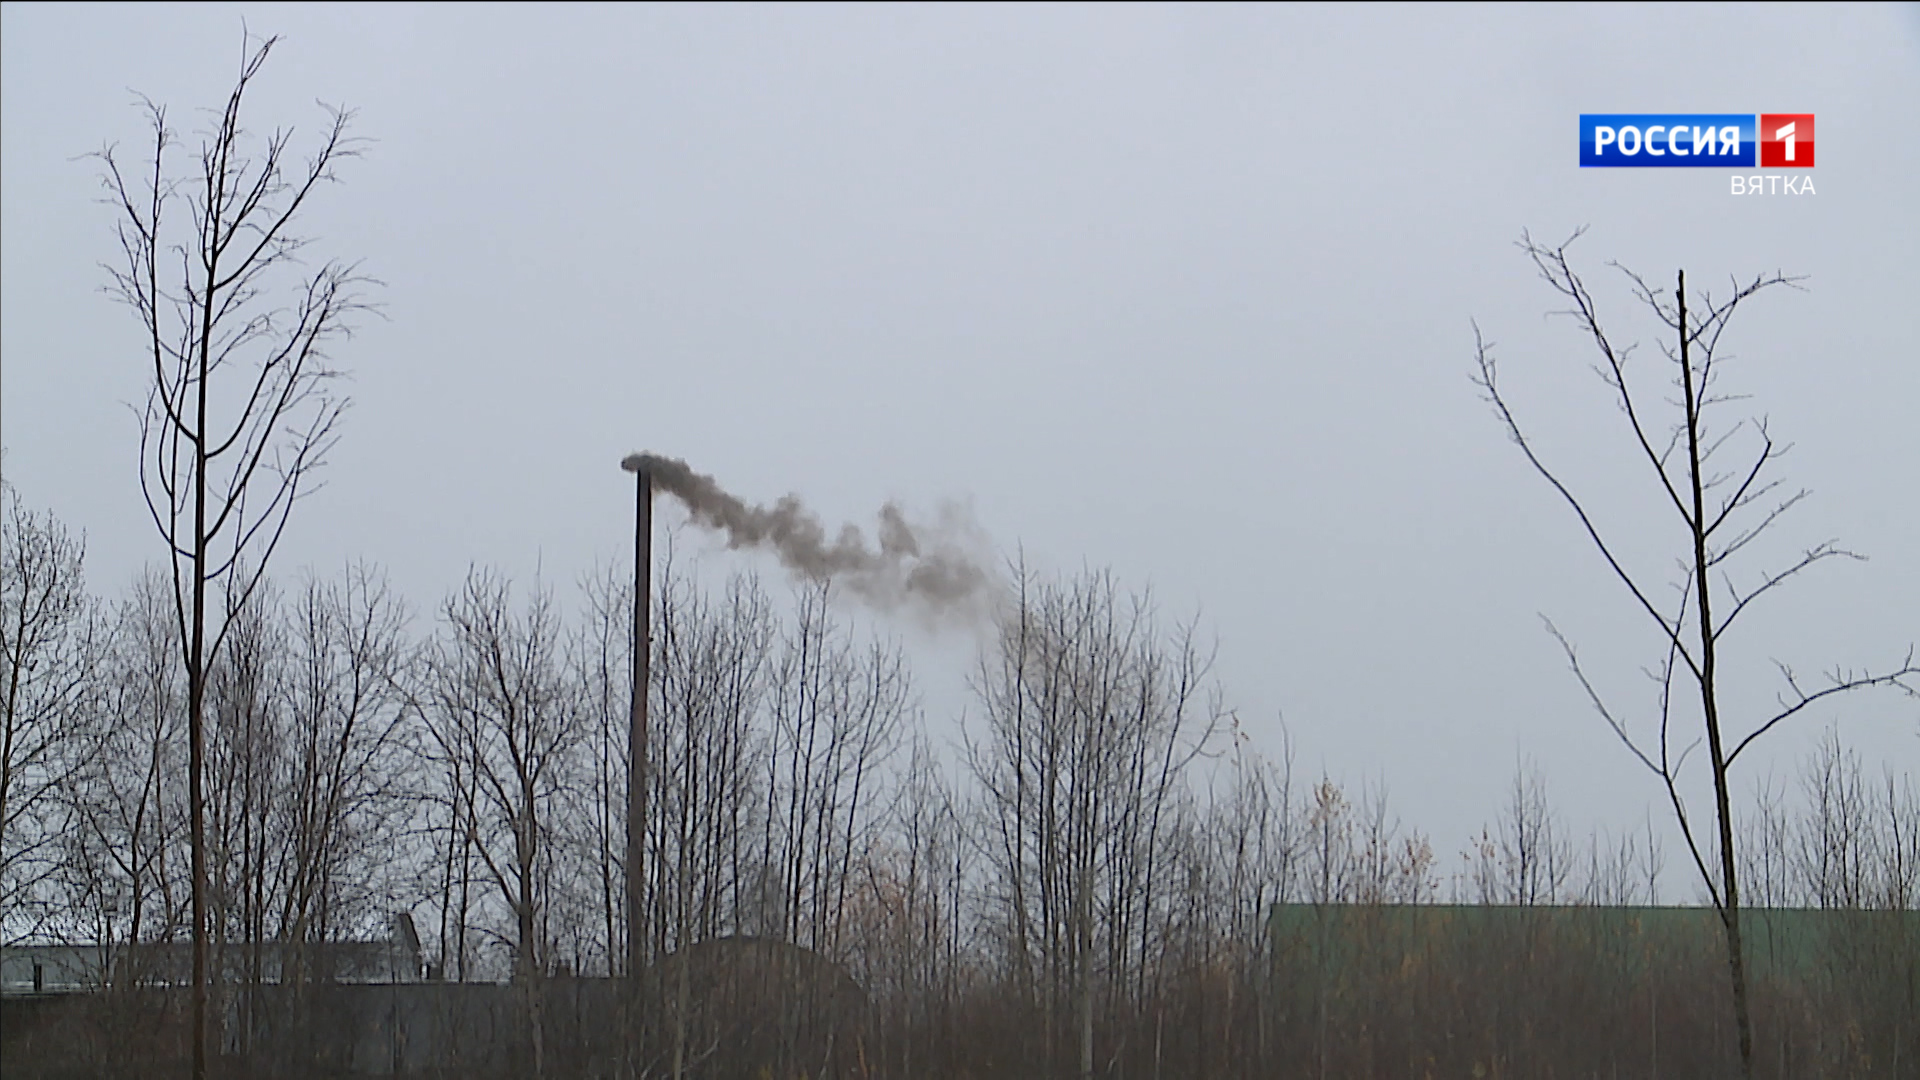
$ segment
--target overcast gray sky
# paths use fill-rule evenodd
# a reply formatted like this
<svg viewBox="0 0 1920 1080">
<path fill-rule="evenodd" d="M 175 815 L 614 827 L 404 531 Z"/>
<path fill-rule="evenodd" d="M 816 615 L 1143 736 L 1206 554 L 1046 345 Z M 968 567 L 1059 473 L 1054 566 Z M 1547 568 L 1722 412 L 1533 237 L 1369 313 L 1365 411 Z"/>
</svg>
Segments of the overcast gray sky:
<svg viewBox="0 0 1920 1080">
<path fill-rule="evenodd" d="M 1470 384 L 1473 318 L 1496 340 L 1519 416 L 1647 572 L 1664 576 L 1679 539 L 1572 329 L 1513 241 L 1592 229 L 1574 249 L 1617 336 L 1654 340 L 1607 260 L 1667 283 L 1681 266 L 1700 285 L 1777 269 L 1809 276 L 1806 292 L 1765 295 L 1734 324 L 1732 381 L 1795 447 L 1782 476 L 1813 489 L 1767 556 L 1837 536 L 1872 562 L 1830 566 L 1767 608 L 1733 641 L 1736 720 L 1770 703 L 1769 655 L 1806 667 L 1894 662 L 1920 634 L 1920 303 L 1920 15 L 1914 5 L 770 7 L 6 4 L 0 19 L 0 425 L 8 481 L 87 535 L 92 583 L 112 594 L 161 549 L 138 495 L 134 414 L 144 388 L 137 324 L 99 291 L 114 241 L 87 151 L 143 137 L 134 89 L 187 113 L 222 100 L 238 67 L 242 26 L 285 36 L 248 103 L 255 126 L 319 124 L 315 98 L 356 107 L 373 146 L 312 207 L 322 252 L 364 258 L 389 313 L 337 350 L 356 400 L 322 490 L 301 506 L 278 558 L 281 574 L 361 556 L 380 562 L 423 615 L 477 562 L 560 583 L 630 550 L 630 449 L 680 455 L 750 499 L 798 492 L 832 521 L 866 522 L 889 496 L 923 509 L 964 498 L 1000 547 L 1052 568 L 1103 564 L 1219 634 L 1221 679 L 1251 734 L 1272 749 L 1283 712 L 1306 770 L 1385 781 L 1398 811 L 1448 859 L 1497 806 L 1517 753 L 1536 758 L 1570 827 L 1631 826 L 1657 790 L 1592 715 L 1537 615 L 1552 614 L 1623 703 L 1650 704 L 1636 670 L 1658 647 L 1554 493 L 1530 473 Z M 1812 111 L 1820 120 L 1816 196 L 1731 196 L 1727 170 L 1578 169 L 1579 113 Z M 1831 720 L 1870 758 L 1911 773 L 1920 757 L 1913 702 L 1881 697 L 1815 711 L 1749 767 L 1787 769 Z M 963 706 L 964 648 L 918 643 L 928 709 L 944 722 Z"/>
</svg>

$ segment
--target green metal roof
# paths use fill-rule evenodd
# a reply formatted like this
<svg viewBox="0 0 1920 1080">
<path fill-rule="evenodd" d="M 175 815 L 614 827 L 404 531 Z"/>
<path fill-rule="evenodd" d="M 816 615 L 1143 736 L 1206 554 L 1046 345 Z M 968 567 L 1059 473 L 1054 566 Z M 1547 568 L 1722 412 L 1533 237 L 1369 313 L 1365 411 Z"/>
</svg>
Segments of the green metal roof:
<svg viewBox="0 0 1920 1080">
<path fill-rule="evenodd" d="M 1363 955 L 1431 955 L 1487 945 L 1575 947 L 1637 969 L 1655 957 L 1671 958 L 1685 952 L 1722 952 L 1725 934 L 1719 914 L 1713 908 L 1466 905 L 1336 905 L 1282 904 L 1271 907 L 1269 925 L 1277 954 L 1343 966 Z M 1797 978 L 1835 967 L 1846 970 L 1872 955 L 1920 956 L 1920 911 L 1876 911 L 1853 909 L 1743 908 L 1739 915 L 1748 968 L 1752 976 Z"/>
</svg>

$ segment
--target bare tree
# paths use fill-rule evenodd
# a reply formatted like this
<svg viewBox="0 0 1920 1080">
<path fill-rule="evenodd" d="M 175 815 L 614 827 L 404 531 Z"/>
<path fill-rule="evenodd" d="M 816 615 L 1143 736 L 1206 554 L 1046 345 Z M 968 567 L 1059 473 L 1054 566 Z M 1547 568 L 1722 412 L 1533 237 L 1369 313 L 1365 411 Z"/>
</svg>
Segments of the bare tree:
<svg viewBox="0 0 1920 1080">
<path fill-rule="evenodd" d="M 985 714 L 968 750 L 970 770 L 984 789 L 992 856 L 1010 939 L 1011 975 L 1042 1015 L 1042 1056 L 1051 1068 L 1062 1021 L 1070 1015 L 1080 1075 L 1093 1071 L 1095 998 L 1113 1005 L 1146 997 L 1164 942 L 1181 803 L 1190 798 L 1184 770 L 1225 728 L 1227 715 L 1209 679 L 1211 657 L 1198 649 L 1192 624 L 1163 630 L 1146 595 L 1123 596 L 1111 575 L 1094 573 L 1060 584 L 1039 581 L 1019 566 L 1014 594 L 1000 618 L 998 640 L 983 659 L 975 687 Z"/>
<path fill-rule="evenodd" d="M 1784 491 L 1769 470 L 1788 449 L 1774 441 L 1765 416 L 1719 423 L 1720 409 L 1741 399 L 1719 391 L 1723 336 L 1740 305 L 1762 291 L 1796 282 L 1779 274 L 1759 275 L 1724 298 L 1690 297 L 1681 271 L 1671 292 L 1622 269 L 1633 294 L 1673 336 L 1660 339 L 1674 394 L 1649 400 L 1639 383 L 1630 380 L 1633 345 L 1618 345 L 1603 326 L 1596 299 L 1568 262 L 1568 242 L 1544 247 L 1523 234 L 1520 245 L 1552 288 L 1572 304 L 1566 312 L 1599 355 L 1593 367 L 1626 419 L 1631 450 L 1651 471 L 1656 498 L 1683 525 L 1686 544 L 1677 557 L 1683 572 L 1671 608 L 1658 601 L 1647 577 L 1628 568 L 1623 550 L 1524 433 L 1499 384 L 1493 349 L 1475 326 L 1477 368 L 1474 377 L 1507 433 L 1534 468 L 1572 509 L 1609 569 L 1658 630 L 1664 658 L 1658 672 L 1658 731 L 1652 746 L 1631 734 L 1625 714 L 1608 704 L 1586 673 L 1571 642 L 1548 622 L 1592 704 L 1635 757 L 1662 781 L 1689 851 L 1724 925 L 1742 1070 L 1750 1078 L 1753 1070 L 1752 1029 L 1740 926 L 1740 898 L 1728 772 L 1741 753 L 1757 739 L 1820 700 L 1869 687 L 1897 687 L 1913 694 L 1919 673 L 1911 647 L 1903 661 L 1875 673 L 1833 669 L 1823 685 L 1813 686 L 1776 661 L 1785 685 L 1776 710 L 1741 724 L 1723 715 L 1721 695 L 1722 637 L 1756 601 L 1819 562 L 1860 557 L 1830 541 L 1815 545 L 1785 565 L 1748 574 L 1737 584 L 1729 563 L 1801 502 L 1806 491 Z M 1698 836 L 1676 779 L 1688 752 L 1674 753 L 1670 739 L 1677 681 L 1696 692 L 1714 794 L 1714 835 Z M 1656 416 L 1662 406 L 1675 410 L 1665 422 Z"/>
<path fill-rule="evenodd" d="M 11 939 L 44 925 L 49 911 L 43 888 L 61 865 L 61 843 L 71 824 L 66 795 L 90 761 L 94 744 L 90 723 L 105 681 L 99 677 L 110 643 L 110 626 L 84 585 L 84 544 L 50 514 L 36 515 L 26 510 L 11 485 L 0 484 L 0 639 L 0 833 L 0 938 Z"/>
<path fill-rule="evenodd" d="M 513 950 L 513 979 L 524 990 L 535 1076 L 544 1074 L 543 983 L 551 933 L 545 915 L 554 892 L 565 875 L 555 865 L 568 851 L 556 833 L 556 816 L 577 788 L 576 765 L 585 752 L 578 696 L 565 678 L 562 631 L 550 592 L 534 588 L 523 616 L 512 611 L 511 586 L 496 575 L 476 569 L 444 609 L 445 635 L 432 649 L 431 735 L 438 758 L 452 775 L 451 798 L 457 830 L 463 832 L 488 884 L 506 908 L 512 927 L 500 936 Z"/>
<path fill-rule="evenodd" d="M 890 755 L 913 708 L 911 676 L 900 646 L 876 641 L 862 646 L 830 610 L 831 586 L 824 584 L 800 587 L 795 622 L 771 673 L 772 747 L 766 759 L 772 772 L 767 792 L 772 801 L 762 848 L 784 887 L 788 940 L 836 956 L 843 941 L 837 911 L 850 884 L 853 855 L 878 822 L 877 770 Z"/>
<path fill-rule="evenodd" d="M 1348 902 L 1354 899 L 1352 888 L 1354 853 L 1353 806 L 1342 789 L 1324 774 L 1313 790 L 1307 812 L 1307 835 L 1305 841 L 1305 886 L 1307 899 L 1313 904 L 1320 905 Z"/>
<path fill-rule="evenodd" d="M 749 894 L 760 910 L 751 914 L 762 926 L 776 921 L 778 937 L 840 961 L 848 953 L 846 903 L 885 819 L 882 770 L 917 711 L 910 669 L 900 644 L 881 640 L 863 641 L 831 610 L 837 595 L 830 580 L 797 585 L 795 616 L 765 672 L 765 746 L 753 758 L 765 771 L 756 793 L 763 802 L 758 820 L 757 865 L 747 869 Z M 720 709 L 713 722 L 718 732 L 732 731 L 739 722 L 731 719 L 758 673 L 741 658 L 701 665 L 728 678 L 708 694 Z M 810 1002 L 790 1017 L 782 1040 L 795 1047 L 831 1047 L 841 1036 L 836 1015 Z M 768 635 L 748 609 L 728 620 L 738 629 L 717 648 L 747 655 L 763 647 Z M 711 769 L 712 782 L 727 782 L 728 773 L 690 761 L 673 769 L 689 784 Z M 722 735 L 711 740 L 723 760 L 737 757 L 742 737 Z M 676 724 L 685 705 L 664 697 Z"/>
<path fill-rule="evenodd" d="M 1873 899 L 1877 906 L 1888 910 L 1905 911 L 1920 909 L 1920 792 L 1916 791 L 1911 773 L 1901 777 L 1888 767 L 1875 794 L 1875 814 L 1880 815 L 1876 832 L 1877 880 Z"/>
<path fill-rule="evenodd" d="M 208 602 L 207 585 L 224 580 L 239 609 L 258 583 L 295 503 L 322 464 L 347 401 L 336 394 L 327 349 L 349 330 L 368 281 L 353 264 L 327 260 L 316 269 L 308 264 L 310 241 L 296 225 L 311 196 L 359 146 L 347 134 L 351 113 L 330 107 L 316 150 L 304 162 L 294 160 L 291 129 L 278 129 L 259 142 L 243 125 L 242 102 L 277 40 L 247 37 L 234 90 L 202 131 L 195 161 L 181 174 L 169 167 L 179 143 L 162 106 L 141 99 L 154 137 L 137 171 L 124 171 L 113 147 L 101 151 L 107 200 L 116 210 L 122 259 L 111 268 L 111 293 L 133 310 L 141 325 L 152 381 L 141 419 L 140 479 L 152 519 L 169 549 L 188 686 L 189 805 L 193 871 L 193 1076 L 207 1075 L 207 1019 L 204 701 L 208 658 L 218 653 L 228 625 Z"/>
<path fill-rule="evenodd" d="M 1291 745 L 1283 743 L 1281 760 L 1269 761 L 1256 750 L 1234 719 L 1232 749 L 1191 804 L 1183 800 L 1173 820 L 1171 897 L 1163 915 L 1164 954 L 1156 963 L 1148 997 L 1135 1005 L 1135 1026 L 1148 1029 L 1128 1038 L 1150 1049 L 1156 1068 L 1183 1043 L 1195 1057 L 1195 1071 L 1202 1076 L 1234 1059 L 1226 1047 L 1238 1044 L 1256 1061 L 1270 1049 L 1269 1020 L 1274 1007 L 1271 979 L 1264 977 L 1274 958 L 1267 919 L 1271 906 L 1292 897 L 1297 889 L 1302 822 L 1291 794 Z M 1382 867 L 1398 858 L 1397 846 L 1381 838 Z M 1397 896 L 1393 870 L 1383 873 L 1380 888 Z M 1384 828 L 1391 826 L 1383 816 L 1373 819 Z"/>
<path fill-rule="evenodd" d="M 1808 903 L 1822 909 L 1855 909 L 1874 906 L 1878 840 L 1874 818 L 1878 801 L 1862 773 L 1858 756 L 1841 745 L 1837 732 L 1830 729 L 1803 768 L 1802 787 L 1806 804 L 1791 856 L 1798 868 Z"/>
<path fill-rule="evenodd" d="M 414 715 L 405 694 L 407 609 L 375 567 L 355 563 L 334 583 L 308 575 L 289 610 L 283 715 L 289 723 L 276 809 L 284 818 L 279 903 L 272 915 L 278 938 L 290 945 L 295 977 L 307 977 L 305 943 L 324 940 L 356 919 L 365 923 L 385 915 L 395 867 L 408 852 L 402 838 L 415 781 L 402 754 Z"/>
<path fill-rule="evenodd" d="M 1756 787 L 1750 810 L 1744 821 L 1739 852 L 1740 873 L 1745 896 L 1758 907 L 1785 906 L 1793 901 L 1789 845 L 1790 823 L 1782 792 L 1769 777 Z"/>
<path fill-rule="evenodd" d="M 96 748 L 67 794 L 76 826 L 69 832 L 63 870 L 69 907 L 100 927 L 103 944 L 123 943 L 132 957 L 143 941 L 170 941 L 188 924 L 190 881 L 186 866 L 186 791 L 179 781 L 184 761 L 185 694 L 178 662 L 179 640 L 170 587 L 160 572 L 151 570 L 139 577 L 119 608 L 113 649 L 107 661 L 105 706 L 89 734 Z M 144 974 L 131 964 L 114 964 L 110 953 L 106 969 L 110 985 L 132 984 Z"/>
<path fill-rule="evenodd" d="M 920 1075 L 936 1069 L 932 1037 L 951 1006 L 957 981 L 963 911 L 961 897 L 970 863 L 960 816 L 932 745 L 923 731 L 916 733 L 906 768 L 894 793 L 887 835 L 861 859 L 845 919 L 852 929 L 850 948 L 865 986 L 890 998 L 894 1006 L 875 1057 L 886 1066 L 897 1058 L 900 1075 Z"/>
<path fill-rule="evenodd" d="M 242 601 L 229 591 L 221 649 L 209 660 L 205 701 L 208 727 L 205 858 L 211 997 L 218 1016 L 236 1016 L 241 1053 L 249 1052 L 257 990 L 266 977 L 264 946 L 267 912 L 281 891 L 274 856 L 286 834 L 279 810 L 279 781 L 285 770 L 287 720 L 284 713 L 283 672 L 288 649 L 279 617 L 279 593 L 265 580 Z"/>
<path fill-rule="evenodd" d="M 592 739 L 589 777 L 581 791 L 582 807 L 576 841 L 584 846 L 594 897 L 594 932 L 606 952 L 606 972 L 611 978 L 624 976 L 626 906 L 624 898 L 625 862 L 626 777 L 629 769 L 627 739 L 630 705 L 632 575 L 610 565 L 595 568 L 581 583 L 587 610 L 570 637 L 568 651 L 569 676 L 581 693 L 581 704 Z"/>
<path fill-rule="evenodd" d="M 1631 831 L 1615 839 L 1607 832 L 1597 831 L 1589 836 L 1587 847 L 1587 871 L 1578 894 L 1578 903 L 1605 907 L 1631 907 L 1658 903 L 1655 882 L 1661 868 L 1662 851 L 1649 828 L 1644 840 Z"/>
<path fill-rule="evenodd" d="M 1547 798 L 1544 777 L 1537 767 L 1530 769 L 1517 763 L 1507 802 L 1494 833 L 1499 868 L 1498 885 L 1487 901 L 1525 906 L 1552 904 L 1560 901 L 1572 868 L 1571 846 L 1563 832 Z"/>
<path fill-rule="evenodd" d="M 670 951 L 684 962 L 687 948 L 753 921 L 752 929 L 783 936 L 788 928 L 783 920 L 777 928 L 743 896 L 750 879 L 760 879 L 763 899 L 772 866 L 787 863 L 769 855 L 765 779 L 770 720 L 763 709 L 776 626 L 766 595 L 751 577 L 733 577 L 718 598 L 701 592 L 668 561 L 662 576 L 651 637 L 657 655 L 649 670 L 658 702 L 652 730 L 648 804 L 655 808 L 645 828 L 650 840 L 654 887 L 648 918 L 656 955 Z M 698 1048 L 690 1045 L 692 963 L 675 962 L 670 1013 L 673 1028 L 669 1051 L 675 1077 L 713 1045 L 716 1033 L 705 1033 Z M 775 906 L 783 915 L 793 907 L 783 902 Z"/>
</svg>

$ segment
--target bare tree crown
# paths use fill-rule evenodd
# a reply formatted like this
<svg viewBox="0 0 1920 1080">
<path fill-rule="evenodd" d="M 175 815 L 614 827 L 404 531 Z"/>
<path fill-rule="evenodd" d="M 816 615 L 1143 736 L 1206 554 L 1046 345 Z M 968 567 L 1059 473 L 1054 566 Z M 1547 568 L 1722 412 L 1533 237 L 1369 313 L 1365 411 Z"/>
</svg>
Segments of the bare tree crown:
<svg viewBox="0 0 1920 1080">
<path fill-rule="evenodd" d="M 337 165 L 362 153 L 364 140 L 349 135 L 352 111 L 321 105 L 327 121 L 309 157 L 296 157 L 293 128 L 276 128 L 262 140 L 243 125 L 242 102 L 279 38 L 250 39 L 238 79 L 223 108 L 211 111 L 185 171 L 173 167 L 185 147 L 162 105 L 140 96 L 153 138 L 136 171 L 124 167 L 116 146 L 102 149 L 104 200 L 116 209 L 120 261 L 105 267 L 111 277 L 107 291 L 137 314 L 151 368 L 151 385 L 140 413 L 140 476 L 148 510 L 177 564 L 194 559 L 195 498 L 190 478 L 197 463 L 204 471 L 208 500 L 202 527 L 209 549 L 219 552 L 198 570 L 207 581 L 232 573 L 251 554 L 238 597 L 250 594 L 282 532 L 295 499 L 312 489 L 349 400 L 337 387 L 343 373 L 331 365 L 328 346 L 353 332 L 354 316 L 376 309 L 366 295 L 375 282 L 356 263 L 332 259 L 310 265 L 313 238 L 299 231 L 299 219 L 319 186 L 335 180 Z"/>
<path fill-rule="evenodd" d="M 1473 379 L 1530 465 L 1569 505 L 1612 573 L 1661 632 L 1664 658 L 1658 669 L 1658 738 L 1651 748 L 1630 733 L 1623 715 L 1605 700 L 1581 664 L 1575 647 L 1549 619 L 1547 624 L 1594 708 L 1632 754 L 1661 780 L 1689 853 L 1724 925 L 1742 1072 L 1753 1076 L 1753 1045 L 1740 925 L 1739 875 L 1728 780 L 1731 764 L 1754 741 L 1823 698 L 1870 688 L 1896 688 L 1915 695 L 1919 673 L 1911 646 L 1900 664 L 1875 672 L 1832 668 L 1824 686 L 1809 690 L 1785 663 L 1774 661 L 1785 683 L 1772 713 L 1738 727 L 1723 723 L 1718 667 L 1721 638 L 1755 601 L 1821 561 L 1861 557 L 1830 540 L 1805 549 L 1797 559 L 1736 581 L 1728 563 L 1806 498 L 1805 489 L 1785 491 L 1768 470 L 1787 450 L 1773 440 L 1765 415 L 1722 421 L 1723 407 L 1743 399 L 1717 389 L 1727 355 L 1721 343 L 1736 310 L 1748 299 L 1775 286 L 1797 287 L 1798 279 L 1762 273 L 1717 301 L 1709 292 L 1690 297 L 1682 270 L 1671 293 L 1620 267 L 1636 297 L 1672 335 L 1660 338 L 1674 396 L 1652 403 L 1628 375 L 1634 346 L 1618 344 L 1603 326 L 1594 297 L 1567 257 L 1570 240 L 1547 248 L 1523 233 L 1520 244 L 1546 282 L 1573 306 L 1564 310 L 1598 354 L 1592 366 L 1625 417 L 1634 444 L 1657 481 L 1659 493 L 1684 525 L 1687 542 L 1672 610 L 1655 601 L 1647 581 L 1626 567 L 1617 547 L 1583 501 L 1542 459 L 1501 392 L 1492 347 L 1474 326 L 1477 367 Z M 1675 682 L 1681 672 L 1696 690 L 1714 793 L 1714 840 L 1709 846 L 1696 835 L 1677 777 L 1695 743 L 1674 754 L 1671 740 Z M 1660 404 L 1673 410 L 1664 426 L 1657 418 Z"/>
</svg>

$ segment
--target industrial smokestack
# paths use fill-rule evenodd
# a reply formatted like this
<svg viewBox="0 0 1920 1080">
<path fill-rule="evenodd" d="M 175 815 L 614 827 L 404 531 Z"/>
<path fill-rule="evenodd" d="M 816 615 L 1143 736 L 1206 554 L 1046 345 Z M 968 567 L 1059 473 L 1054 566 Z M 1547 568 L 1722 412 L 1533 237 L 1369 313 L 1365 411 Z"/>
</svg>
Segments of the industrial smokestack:
<svg viewBox="0 0 1920 1080">
<path fill-rule="evenodd" d="M 697 525 L 723 534 L 730 548 L 769 550 L 793 574 L 815 581 L 833 581 L 867 603 L 887 611 L 908 605 L 934 620 L 973 619 L 982 612 L 993 580 L 979 556 L 980 532 L 963 512 L 950 507 L 938 522 L 914 524 L 893 501 L 884 505 L 878 514 L 877 547 L 870 546 L 860 528 L 848 523 L 831 542 L 824 524 L 792 494 L 768 506 L 754 506 L 722 489 L 712 477 L 693 471 L 684 461 L 652 454 L 632 454 L 622 467 L 649 475 L 654 490 L 678 498 Z"/>
<path fill-rule="evenodd" d="M 635 550 L 631 649 L 631 702 L 627 788 L 628 810 L 626 876 L 627 938 L 626 947 L 628 1050 L 631 1055 L 638 1047 L 642 1006 L 641 977 L 646 968 L 645 951 L 648 938 L 645 914 L 643 862 L 649 763 L 650 612 L 652 478 L 637 456 L 629 456 L 621 465 L 636 474 Z"/>
</svg>

